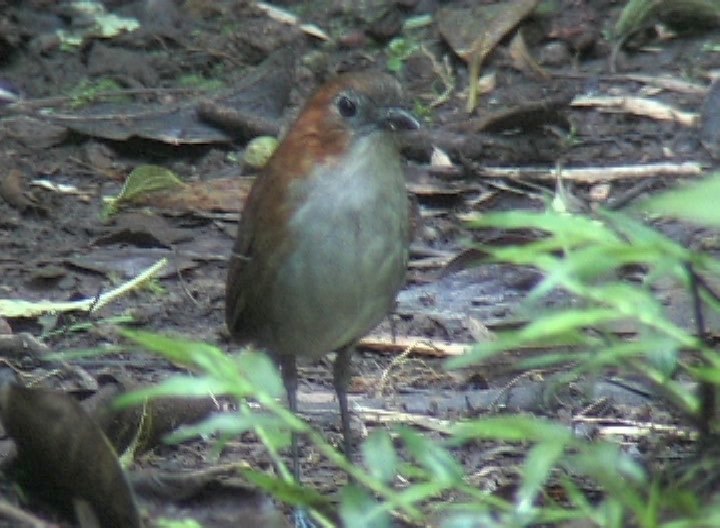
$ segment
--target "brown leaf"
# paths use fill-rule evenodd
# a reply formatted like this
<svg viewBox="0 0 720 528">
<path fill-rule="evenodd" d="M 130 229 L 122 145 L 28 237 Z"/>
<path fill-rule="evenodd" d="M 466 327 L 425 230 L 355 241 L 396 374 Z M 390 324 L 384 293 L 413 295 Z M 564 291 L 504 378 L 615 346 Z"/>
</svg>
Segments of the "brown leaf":
<svg viewBox="0 0 720 528">
<path fill-rule="evenodd" d="M 190 213 L 237 212 L 241 210 L 251 186 L 251 180 L 234 177 L 189 183 L 178 189 L 149 193 L 134 200 L 134 204 L 150 206 L 158 210 L 179 214 Z"/>
<path fill-rule="evenodd" d="M 716 160 L 720 155 L 720 81 L 715 81 L 709 89 L 701 111 L 701 118 L 700 139 L 702 144 Z"/>
<path fill-rule="evenodd" d="M 12 383 L 8 383 L 0 388 L 0 417 L 7 432 L 16 443 L 18 452 L 17 462 L 28 479 L 26 486 L 50 500 L 61 508 L 78 501 L 88 504 L 101 526 L 112 528 L 139 528 L 141 523 L 139 514 L 133 495 L 113 449 L 99 427 L 89 416 L 77 401 L 62 392 L 25 388 Z"/>
<path fill-rule="evenodd" d="M 288 100 L 291 86 L 293 50 L 284 49 L 269 56 L 265 61 L 243 78 L 226 93 L 189 98 L 173 105 L 101 103 L 73 113 L 54 112 L 46 118 L 56 124 L 89 136 L 117 140 L 125 140 L 136 137 L 155 140 L 174 145 L 213 144 L 217 143 L 226 144 L 238 135 L 247 139 L 255 133 L 253 125 L 259 122 L 264 131 L 272 126 L 272 120 L 280 114 Z M 238 128 L 224 125 L 225 130 L 219 130 L 214 123 L 208 124 L 207 104 L 210 99 L 216 107 L 234 108 L 249 121 Z M 203 105 L 199 115 L 198 109 Z"/>
<path fill-rule="evenodd" d="M 94 395 L 83 403 L 118 452 L 122 453 L 135 441 L 134 452 L 138 455 L 159 445 L 164 437 L 182 425 L 194 424 L 208 417 L 212 412 L 216 412 L 222 400 L 218 397 L 196 398 L 167 397 L 150 400 L 143 406 L 126 407 L 119 409 L 113 404 L 119 395 L 137 388 L 130 380 L 121 379 L 116 383 L 107 383 Z"/>
<path fill-rule="evenodd" d="M 143 497 L 165 500 L 191 502 L 197 507 L 194 511 L 196 520 L 206 526 L 241 526 L 271 528 L 289 528 L 290 525 L 285 517 L 265 494 L 255 489 L 244 480 L 240 473 L 248 466 L 243 462 L 234 464 L 214 467 L 199 470 L 178 472 L 159 471 L 153 467 L 132 472 L 129 476 L 135 490 Z"/>
<path fill-rule="evenodd" d="M 66 127 L 49 123 L 45 120 L 29 116 L 12 116 L 4 118 L 0 124 L 0 141 L 6 137 L 12 138 L 18 141 L 30 149 L 40 150 L 61 144 L 68 137 L 68 130 Z"/>
<path fill-rule="evenodd" d="M 448 6 L 439 10 L 437 16 L 437 22 L 440 33 L 458 55 L 468 63 L 475 59 L 481 63 L 485 56 L 516 26 L 535 9 L 539 0 L 514 0 L 491 5 L 474 5 L 470 7 L 460 7 Z"/>
<path fill-rule="evenodd" d="M 468 101 L 466 109 L 469 113 L 475 108 L 477 96 L 477 82 L 480 72 L 480 68 L 486 57 L 505 36 L 536 8 L 539 0 L 512 0 L 507 2 L 491 5 L 475 5 L 469 8 L 446 7 L 440 10 L 437 15 L 438 28 L 441 34 L 457 54 L 469 64 L 470 72 L 469 78 L 470 82 Z"/>
<path fill-rule="evenodd" d="M 0 181 L 0 196 L 9 204 L 21 212 L 31 209 L 46 212 L 44 208 L 40 206 L 34 196 L 25 189 L 23 173 L 17 169 L 11 169 Z"/>
<path fill-rule="evenodd" d="M 531 55 L 526 45 L 522 32 L 518 31 L 513 38 L 510 45 L 510 54 L 513 61 L 513 66 L 519 70 L 528 73 L 533 73 L 545 80 L 551 79 L 549 73 L 541 67 Z"/>
</svg>

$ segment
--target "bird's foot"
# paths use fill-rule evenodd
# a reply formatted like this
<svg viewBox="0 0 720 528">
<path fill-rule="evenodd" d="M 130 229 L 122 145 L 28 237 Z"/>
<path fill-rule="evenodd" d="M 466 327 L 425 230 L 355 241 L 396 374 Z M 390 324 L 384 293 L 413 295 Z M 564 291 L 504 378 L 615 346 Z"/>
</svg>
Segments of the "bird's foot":
<svg viewBox="0 0 720 528">
<path fill-rule="evenodd" d="M 294 528 L 316 528 L 316 525 L 312 521 L 306 509 L 300 508 L 296 508 L 293 513 L 294 521 Z"/>
</svg>

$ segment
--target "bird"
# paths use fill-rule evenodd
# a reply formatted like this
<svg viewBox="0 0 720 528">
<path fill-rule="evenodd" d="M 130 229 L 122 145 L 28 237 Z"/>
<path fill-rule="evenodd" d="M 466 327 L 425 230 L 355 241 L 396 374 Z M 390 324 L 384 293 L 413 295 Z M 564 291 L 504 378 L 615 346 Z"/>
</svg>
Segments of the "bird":
<svg viewBox="0 0 720 528">
<path fill-rule="evenodd" d="M 396 133 L 419 128 L 419 121 L 403 105 L 404 96 L 400 83 L 388 73 L 366 71 L 339 74 L 318 88 L 307 101 L 252 186 L 240 218 L 236 239 L 229 261 L 226 288 L 226 323 L 233 340 L 265 350 L 279 365 L 290 411 L 297 413 L 297 358 L 318 359 L 334 351 L 333 382 L 339 406 L 345 456 L 351 460 L 352 448 L 347 392 L 350 375 L 350 357 L 355 344 L 390 312 L 405 279 L 411 230 L 408 198 Z M 291 435 L 291 452 L 294 478 L 301 481 L 297 435 Z"/>
</svg>

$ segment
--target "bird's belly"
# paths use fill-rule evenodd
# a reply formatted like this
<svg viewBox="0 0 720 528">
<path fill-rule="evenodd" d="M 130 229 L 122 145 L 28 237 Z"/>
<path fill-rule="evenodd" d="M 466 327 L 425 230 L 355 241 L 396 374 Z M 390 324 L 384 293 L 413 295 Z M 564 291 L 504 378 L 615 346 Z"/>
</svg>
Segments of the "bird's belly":
<svg viewBox="0 0 720 528">
<path fill-rule="evenodd" d="M 292 230 L 292 250 L 290 256 L 281 268 L 272 291 L 275 326 L 272 331 L 275 351 L 280 354 L 292 354 L 316 357 L 355 341 L 377 324 L 390 311 L 395 297 L 404 280 L 407 258 L 407 199 L 403 188 L 395 196 L 379 207 L 377 202 L 337 207 L 327 203 L 309 204 L 294 221 L 304 227 Z"/>
</svg>

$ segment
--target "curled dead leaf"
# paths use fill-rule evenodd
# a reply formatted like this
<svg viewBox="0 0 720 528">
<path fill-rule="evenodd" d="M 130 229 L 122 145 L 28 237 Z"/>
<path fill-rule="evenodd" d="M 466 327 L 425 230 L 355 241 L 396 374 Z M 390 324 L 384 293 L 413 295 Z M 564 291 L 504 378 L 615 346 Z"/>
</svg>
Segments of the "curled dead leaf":
<svg viewBox="0 0 720 528">
<path fill-rule="evenodd" d="M 25 189 L 24 175 L 19 169 L 11 169 L 0 181 L 0 196 L 10 205 L 21 212 L 31 209 L 44 213 L 47 213 L 46 209 L 40 205 L 34 195 Z"/>
<path fill-rule="evenodd" d="M 140 528 L 142 525 L 134 497 L 113 449 L 97 424 L 92 420 L 79 403 L 65 393 L 47 390 L 25 388 L 13 383 L 5 383 L 0 389 L 0 418 L 5 429 L 17 445 L 17 463 L 26 479 L 25 486 L 65 511 L 70 504 L 84 505 L 78 513 L 84 517 L 92 515 L 102 527 Z"/>
</svg>

